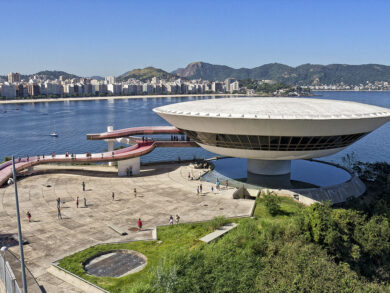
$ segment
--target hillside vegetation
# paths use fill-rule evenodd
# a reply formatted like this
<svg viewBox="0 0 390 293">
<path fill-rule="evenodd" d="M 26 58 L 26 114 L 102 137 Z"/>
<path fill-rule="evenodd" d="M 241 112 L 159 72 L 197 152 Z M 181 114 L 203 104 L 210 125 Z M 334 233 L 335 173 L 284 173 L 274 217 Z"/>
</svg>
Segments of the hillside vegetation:
<svg viewBox="0 0 390 293">
<path fill-rule="evenodd" d="M 223 80 L 230 77 L 242 80 L 246 79 L 267 80 L 273 80 L 291 85 L 337 84 L 335 83 L 356 84 L 364 83 L 367 81 L 371 82 L 380 81 L 386 81 L 390 82 L 390 66 L 374 64 L 354 65 L 338 64 L 324 65 L 306 64 L 295 67 L 293 67 L 278 63 L 273 63 L 267 64 L 253 68 L 242 68 L 236 69 L 222 65 L 217 65 L 201 62 L 190 63 L 186 68 L 179 69 L 172 72 L 173 73 L 186 78 L 192 79 Z"/>
<path fill-rule="evenodd" d="M 79 76 L 62 71 L 50 70 L 44 70 L 46 71 L 42 71 L 32 74 L 21 74 L 21 79 L 28 80 L 32 78 L 36 75 L 41 76 L 46 76 L 46 78 L 50 80 L 59 79 L 59 78 L 61 75 L 65 77 L 65 79 L 79 78 Z M 5 80 L 8 80 L 8 76 L 0 76 L 2 78 Z"/>
<path fill-rule="evenodd" d="M 152 79 L 153 77 L 157 77 L 161 79 L 167 79 L 167 80 L 171 79 L 180 78 L 179 77 L 173 74 L 171 74 L 161 69 L 156 68 L 152 67 L 146 67 L 148 68 L 140 69 L 135 69 L 125 73 L 117 77 L 117 81 L 126 81 L 130 78 L 134 78 L 142 81 L 146 81 Z"/>
</svg>

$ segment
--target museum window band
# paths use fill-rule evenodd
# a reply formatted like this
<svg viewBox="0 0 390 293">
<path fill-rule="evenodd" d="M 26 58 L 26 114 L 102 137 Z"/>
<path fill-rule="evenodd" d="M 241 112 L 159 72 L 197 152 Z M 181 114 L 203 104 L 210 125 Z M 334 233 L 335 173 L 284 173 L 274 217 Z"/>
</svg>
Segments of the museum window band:
<svg viewBox="0 0 390 293">
<path fill-rule="evenodd" d="M 322 150 L 346 147 L 369 133 L 363 133 L 343 135 L 333 136 L 262 136 L 246 135 L 224 134 L 219 134 L 193 131 L 180 129 L 180 130 L 197 143 L 219 147 L 241 149 L 272 151 L 301 151 Z"/>
</svg>

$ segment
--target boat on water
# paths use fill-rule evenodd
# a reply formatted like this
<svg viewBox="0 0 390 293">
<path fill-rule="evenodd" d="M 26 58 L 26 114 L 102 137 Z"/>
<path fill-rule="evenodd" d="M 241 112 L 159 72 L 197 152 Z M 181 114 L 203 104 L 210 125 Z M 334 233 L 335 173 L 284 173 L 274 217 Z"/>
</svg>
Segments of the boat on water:
<svg viewBox="0 0 390 293">
<path fill-rule="evenodd" d="M 53 131 L 49 134 L 51 137 L 58 137 L 58 135 L 56 131 L 56 123 L 54 120 L 54 127 Z"/>
</svg>

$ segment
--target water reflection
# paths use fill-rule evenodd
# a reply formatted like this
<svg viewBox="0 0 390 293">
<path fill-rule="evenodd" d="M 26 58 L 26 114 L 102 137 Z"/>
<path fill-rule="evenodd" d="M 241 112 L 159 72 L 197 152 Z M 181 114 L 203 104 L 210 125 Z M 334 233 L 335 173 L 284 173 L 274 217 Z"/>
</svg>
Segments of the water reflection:
<svg viewBox="0 0 390 293">
<path fill-rule="evenodd" d="M 302 160 L 294 160 L 291 164 L 291 173 L 286 175 L 273 176 L 253 174 L 247 171 L 247 160 L 240 158 L 227 158 L 225 159 L 217 160 L 213 162 L 215 166 L 214 171 L 204 177 L 204 180 L 215 183 L 217 178 L 223 181 L 227 179 L 234 179 L 241 182 L 263 187 L 274 188 L 278 188 L 297 189 L 304 188 L 325 187 L 340 184 L 349 180 L 351 176 L 348 172 L 341 168 L 329 164 L 312 161 Z"/>
</svg>

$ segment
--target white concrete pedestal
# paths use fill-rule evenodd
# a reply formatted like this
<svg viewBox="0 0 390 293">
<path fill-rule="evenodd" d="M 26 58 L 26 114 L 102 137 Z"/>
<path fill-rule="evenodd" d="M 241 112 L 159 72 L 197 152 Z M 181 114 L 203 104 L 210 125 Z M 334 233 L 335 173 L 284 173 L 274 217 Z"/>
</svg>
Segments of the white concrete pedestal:
<svg viewBox="0 0 390 293">
<path fill-rule="evenodd" d="M 248 159 L 248 172 L 255 174 L 266 175 L 280 175 L 289 174 L 291 170 L 291 160 L 264 160 Z"/>
<path fill-rule="evenodd" d="M 111 140 L 106 140 L 108 144 L 108 152 L 110 152 L 110 154 L 113 150 L 114 152 L 114 144 L 115 140 L 113 140 L 109 139 Z M 114 130 L 113 126 L 107 126 L 107 132 L 112 132 Z M 109 166 L 113 166 L 114 164 L 114 162 L 109 162 L 108 164 Z"/>
<path fill-rule="evenodd" d="M 121 177 L 127 176 L 138 175 L 140 172 L 140 157 L 138 157 L 134 158 L 125 160 L 118 161 L 118 176 L 123 176 Z"/>
</svg>

